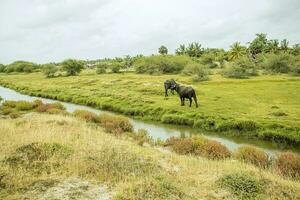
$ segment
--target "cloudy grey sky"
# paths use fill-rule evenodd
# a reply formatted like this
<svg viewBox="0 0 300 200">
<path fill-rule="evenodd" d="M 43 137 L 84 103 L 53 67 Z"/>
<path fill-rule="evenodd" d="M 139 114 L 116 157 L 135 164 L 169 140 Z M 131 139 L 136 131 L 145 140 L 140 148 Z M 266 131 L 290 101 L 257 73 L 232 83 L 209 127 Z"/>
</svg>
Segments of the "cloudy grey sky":
<svg viewBox="0 0 300 200">
<path fill-rule="evenodd" d="M 156 53 L 159 46 L 163 44 L 167 46 L 172 53 L 179 44 L 195 41 L 199 42 L 206 47 L 214 47 L 227 48 L 235 41 L 239 41 L 244 44 L 254 38 L 255 33 L 262 32 L 267 33 L 269 38 L 288 39 L 291 44 L 300 43 L 300 0 L 294 0 L 173 0 L 0 0 L 0 63 L 9 63 L 16 60 L 27 60 L 41 63 L 53 61 L 60 61 L 67 58 L 92 59 L 128 55 Z"/>
</svg>

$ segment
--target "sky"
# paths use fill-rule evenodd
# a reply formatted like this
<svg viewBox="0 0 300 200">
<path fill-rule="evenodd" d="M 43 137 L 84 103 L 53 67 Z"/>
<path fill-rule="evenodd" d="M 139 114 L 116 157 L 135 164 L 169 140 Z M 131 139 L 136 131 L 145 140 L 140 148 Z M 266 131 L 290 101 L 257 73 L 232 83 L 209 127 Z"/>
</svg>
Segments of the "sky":
<svg viewBox="0 0 300 200">
<path fill-rule="evenodd" d="M 39 63 L 58 62 L 68 58 L 83 59 L 94 59 L 141 54 L 147 55 L 156 54 L 159 46 L 164 45 L 168 48 L 170 53 L 174 53 L 175 49 L 181 44 L 186 44 L 192 42 L 200 42 L 203 47 L 220 48 L 228 49 L 232 43 L 238 41 L 245 44 L 253 39 L 256 33 L 267 33 L 269 39 L 282 39 L 287 38 L 291 44 L 300 43 L 300 0 L 294 0 L 173 0 L 0 0 L 0 63 L 7 64 L 17 60 L 25 60 Z"/>
</svg>

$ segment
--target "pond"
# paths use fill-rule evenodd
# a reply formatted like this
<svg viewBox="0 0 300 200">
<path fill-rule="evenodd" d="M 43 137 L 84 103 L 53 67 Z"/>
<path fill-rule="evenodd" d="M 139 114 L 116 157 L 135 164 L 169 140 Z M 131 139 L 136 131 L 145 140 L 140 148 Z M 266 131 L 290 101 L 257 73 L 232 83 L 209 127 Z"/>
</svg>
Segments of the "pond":
<svg viewBox="0 0 300 200">
<path fill-rule="evenodd" d="M 207 138 L 212 139 L 218 141 L 226 146 L 229 150 L 234 150 L 241 146 L 246 145 L 252 145 L 263 150 L 269 154 L 272 155 L 279 152 L 287 150 L 295 152 L 299 152 L 299 150 L 294 147 L 286 146 L 271 142 L 252 139 L 239 138 L 235 137 L 229 137 L 222 135 L 202 132 L 193 128 L 173 125 L 169 125 L 158 123 L 152 122 L 148 122 L 131 118 L 129 119 L 135 129 L 133 130 L 144 129 L 151 135 L 151 137 L 155 139 L 160 138 L 161 140 L 165 140 L 170 137 L 175 136 L 177 137 L 182 136 L 201 135 Z M 54 100 L 39 97 L 35 97 L 27 95 L 22 94 L 11 89 L 5 88 L 0 86 L 0 96 L 5 100 L 13 100 L 18 101 L 20 100 L 31 101 L 39 99 L 46 103 L 60 102 L 66 107 L 67 112 L 72 112 L 77 109 L 87 110 L 99 114 L 104 113 L 113 114 L 117 114 L 108 111 L 104 111 L 86 106 Z"/>
</svg>

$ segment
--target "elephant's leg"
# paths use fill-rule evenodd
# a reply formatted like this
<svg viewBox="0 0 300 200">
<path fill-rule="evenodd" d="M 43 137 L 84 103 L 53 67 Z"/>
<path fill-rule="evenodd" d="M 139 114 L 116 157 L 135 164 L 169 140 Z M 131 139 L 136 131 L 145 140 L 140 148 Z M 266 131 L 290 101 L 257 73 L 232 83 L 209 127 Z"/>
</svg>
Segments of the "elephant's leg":
<svg viewBox="0 0 300 200">
<path fill-rule="evenodd" d="M 191 107 L 192 103 L 192 98 L 189 98 L 190 103 L 189 107 Z"/>
</svg>

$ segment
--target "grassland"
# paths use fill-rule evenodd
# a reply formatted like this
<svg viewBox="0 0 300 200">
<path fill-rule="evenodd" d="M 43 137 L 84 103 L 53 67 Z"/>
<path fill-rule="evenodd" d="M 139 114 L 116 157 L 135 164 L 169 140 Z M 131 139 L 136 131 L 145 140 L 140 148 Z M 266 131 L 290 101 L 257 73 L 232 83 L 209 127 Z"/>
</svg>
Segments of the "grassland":
<svg viewBox="0 0 300 200">
<path fill-rule="evenodd" d="M 192 126 L 209 131 L 217 131 L 226 134 L 233 134 L 245 137 L 257 137 L 261 139 L 296 145 L 300 145 L 300 78 L 284 75 L 260 76 L 249 79 L 240 80 L 223 78 L 218 75 L 213 75 L 210 81 L 195 83 L 188 77 L 180 75 L 167 75 L 155 76 L 130 73 L 108 74 L 96 75 L 94 71 L 85 71 L 78 76 L 45 79 L 41 73 L 9 75 L 0 75 L 0 84 L 29 95 L 39 96 L 96 107 L 121 113 L 138 118 L 166 123 Z M 164 98 L 163 82 L 171 77 L 181 84 L 192 85 L 196 90 L 200 104 L 199 108 L 185 106 L 181 107 L 177 96 L 171 94 L 168 98 Z"/>
<path fill-rule="evenodd" d="M 69 116 L 29 113 L 20 118 L 14 119 L 0 119 L 1 140 L 0 163 L 0 199 L 57 199 L 61 198 L 82 199 L 95 199 L 99 198 L 108 199 L 248 199 L 300 199 L 300 185 L 299 181 L 287 179 L 278 175 L 270 169 L 263 170 L 233 159 L 217 160 L 209 160 L 204 158 L 189 156 L 181 156 L 157 147 L 145 146 L 140 146 L 128 138 L 123 136 L 117 137 L 106 133 L 100 126 Z"/>
</svg>

